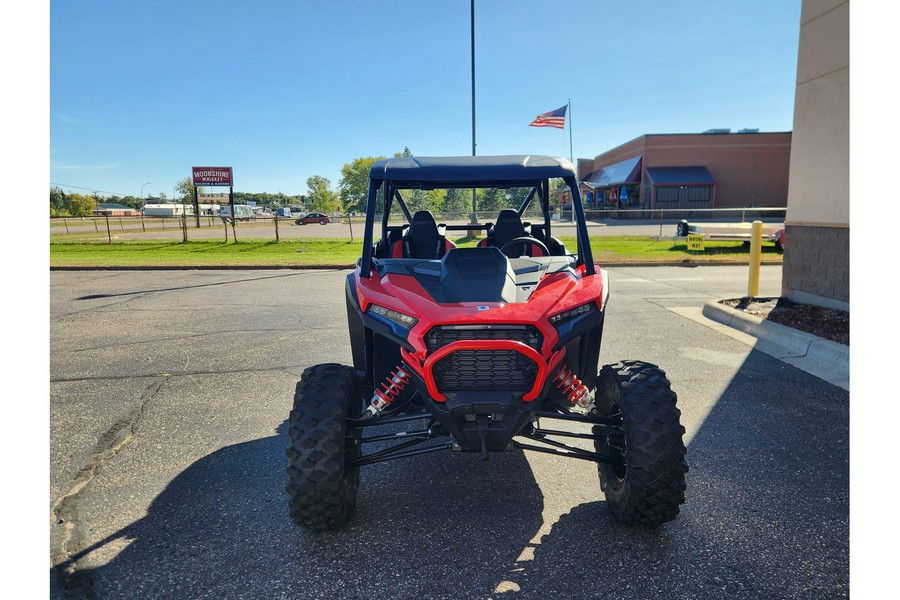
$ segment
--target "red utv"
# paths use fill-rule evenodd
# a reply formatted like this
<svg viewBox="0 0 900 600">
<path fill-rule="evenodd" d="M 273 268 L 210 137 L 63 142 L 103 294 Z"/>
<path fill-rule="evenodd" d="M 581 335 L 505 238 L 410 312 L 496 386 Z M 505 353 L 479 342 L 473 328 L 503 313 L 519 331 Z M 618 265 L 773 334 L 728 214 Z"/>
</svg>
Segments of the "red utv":
<svg viewBox="0 0 900 600">
<path fill-rule="evenodd" d="M 597 462 L 600 481 L 611 515 L 625 524 L 659 525 L 676 517 L 684 500 L 686 463 L 680 412 L 664 371 L 652 364 L 631 360 L 597 368 L 609 290 L 607 273 L 594 264 L 574 169 L 568 160 L 538 156 L 401 158 L 378 161 L 371 167 L 362 255 L 345 285 L 353 365 L 323 364 L 306 368 L 297 387 L 289 418 L 288 485 L 291 515 L 298 524 L 316 532 L 343 526 L 353 515 L 362 466 L 437 451 L 478 452 L 486 461 L 491 453 L 527 450 Z M 429 211 L 411 211 L 409 205 L 417 190 L 450 189 L 501 191 L 511 208 L 499 210 L 493 223 L 439 225 Z M 552 234 L 550 185 L 561 179 L 574 196 L 576 247 L 574 253 Z M 463 237 L 475 229 L 485 236 L 477 247 L 457 248 L 447 235 Z M 557 420 L 584 426 L 582 433 L 545 426 Z M 592 450 L 559 439 L 589 440 Z"/>
</svg>

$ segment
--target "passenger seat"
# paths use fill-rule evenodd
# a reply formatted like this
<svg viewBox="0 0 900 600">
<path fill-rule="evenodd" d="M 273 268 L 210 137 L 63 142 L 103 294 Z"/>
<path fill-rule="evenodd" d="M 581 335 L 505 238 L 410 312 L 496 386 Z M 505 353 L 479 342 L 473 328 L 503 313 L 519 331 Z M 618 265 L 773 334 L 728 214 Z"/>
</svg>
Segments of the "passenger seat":
<svg viewBox="0 0 900 600">
<path fill-rule="evenodd" d="M 426 210 L 422 210 L 415 213 L 407 233 L 391 246 L 390 257 L 395 258 L 441 259 L 450 250 L 456 246 L 444 236 L 440 234 L 437 224 L 431 212 Z"/>
</svg>

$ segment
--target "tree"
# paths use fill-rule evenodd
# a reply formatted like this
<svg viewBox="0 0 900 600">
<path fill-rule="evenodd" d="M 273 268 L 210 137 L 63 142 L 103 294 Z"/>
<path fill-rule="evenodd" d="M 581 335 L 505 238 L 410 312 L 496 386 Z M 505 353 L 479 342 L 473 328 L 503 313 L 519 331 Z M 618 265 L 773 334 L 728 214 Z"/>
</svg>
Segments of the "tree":
<svg viewBox="0 0 900 600">
<path fill-rule="evenodd" d="M 194 187 L 192 178 L 189 176 L 179 180 L 176 184 L 175 189 L 178 196 L 175 200 L 185 203 L 193 203 L 194 195 Z M 197 188 L 197 194 L 203 193 L 203 188 Z"/>
<path fill-rule="evenodd" d="M 141 199 L 133 196 L 128 195 L 119 199 L 119 202 L 124 205 L 137 209 L 141 208 L 142 204 Z"/>
<path fill-rule="evenodd" d="M 313 212 L 331 213 L 339 208 L 338 194 L 331 189 L 331 184 L 329 180 L 322 176 L 314 175 L 307 179 L 310 201 L 310 207 Z"/>
<path fill-rule="evenodd" d="M 504 190 L 497 188 L 486 188 L 483 197 L 478 199 L 478 205 L 477 205 L 479 212 L 485 211 L 490 212 L 497 212 L 502 208 L 506 208 L 508 205 L 508 201 Z"/>
<path fill-rule="evenodd" d="M 346 211 L 364 212 L 366 204 L 368 191 L 369 172 L 373 164 L 385 157 L 359 157 L 348 163 L 344 164 L 341 170 L 342 177 L 338 185 L 338 190 Z"/>
<path fill-rule="evenodd" d="M 438 213 L 442 211 L 446 190 L 440 189 L 426 190 L 415 189 L 404 192 L 403 196 L 409 211 L 413 214 L 420 210 L 427 210 L 433 213 Z"/>
<path fill-rule="evenodd" d="M 426 192 L 425 199 L 427 209 L 433 212 L 443 212 L 444 208 L 443 207 L 444 201 L 446 194 L 446 190 L 442 189 L 434 189 Z"/>
<path fill-rule="evenodd" d="M 86 196 L 76 193 L 71 195 L 71 212 L 72 216 L 91 216 L 98 207 L 98 202 L 93 196 Z"/>
<path fill-rule="evenodd" d="M 471 211 L 471 189 L 452 188 L 447 190 L 443 201 L 442 212 L 446 217 L 459 218 L 468 215 Z"/>
<path fill-rule="evenodd" d="M 64 192 L 60 187 L 52 187 L 50 190 L 50 206 L 51 216 L 65 216 L 71 213 L 71 199 L 69 195 Z"/>
</svg>

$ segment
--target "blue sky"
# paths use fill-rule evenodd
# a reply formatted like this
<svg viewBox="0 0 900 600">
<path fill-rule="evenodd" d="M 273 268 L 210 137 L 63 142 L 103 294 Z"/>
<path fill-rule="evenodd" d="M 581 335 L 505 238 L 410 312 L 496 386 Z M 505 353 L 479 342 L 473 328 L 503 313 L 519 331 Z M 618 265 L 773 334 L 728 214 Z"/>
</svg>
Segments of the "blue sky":
<svg viewBox="0 0 900 600">
<path fill-rule="evenodd" d="M 323 175 L 337 185 L 342 165 L 360 156 L 389 155 L 408 146 L 415 155 L 471 154 L 470 7 L 468 0 L 307 1 L 59 1 L 50 3 L 49 54 L 49 181 L 71 191 L 144 195 L 170 194 L 193 165 L 234 167 L 235 191 L 305 194 L 307 176 Z M 791 131 L 800 17 L 800 0 L 574 1 L 557 4 L 532 1 L 476 0 L 476 117 L 478 154 L 549 154 L 569 157 L 569 130 L 528 127 L 536 115 L 572 102 L 573 157 L 589 158 L 645 133 L 697 132 L 713 128 Z"/>
</svg>

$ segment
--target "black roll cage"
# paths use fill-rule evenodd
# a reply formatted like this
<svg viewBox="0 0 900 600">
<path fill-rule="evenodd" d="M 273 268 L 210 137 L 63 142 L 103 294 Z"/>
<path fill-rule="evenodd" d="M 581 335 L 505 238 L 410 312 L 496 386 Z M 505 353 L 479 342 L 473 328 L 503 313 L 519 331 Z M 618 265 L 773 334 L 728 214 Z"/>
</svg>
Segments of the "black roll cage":
<svg viewBox="0 0 900 600">
<path fill-rule="evenodd" d="M 465 179 L 465 171 L 457 164 L 459 159 L 447 158 L 446 178 L 434 178 L 434 171 L 441 168 L 440 159 L 427 159 L 439 165 L 429 164 L 431 178 L 424 180 L 415 180 L 407 173 L 401 178 L 375 177 L 376 173 L 386 173 L 392 161 L 381 161 L 373 166 L 370 172 L 362 256 L 359 263 L 361 277 L 370 278 L 373 270 L 374 224 L 378 192 L 383 190 L 384 206 L 382 217 L 382 239 L 388 239 L 388 224 L 392 205 L 396 201 L 408 222 L 412 223 L 412 216 L 400 192 L 401 189 L 492 188 L 532 188 L 517 210 L 521 217 L 537 195 L 544 219 L 544 230 L 549 239 L 551 228 L 549 205 L 550 177 L 562 178 L 570 189 L 576 218 L 577 264 L 585 266 L 585 275 L 595 275 L 595 269 L 582 204 L 574 171 L 569 163 L 560 159 L 535 158 L 550 162 L 557 161 L 555 172 L 539 178 L 531 177 L 527 167 L 522 167 L 522 157 L 511 157 L 511 162 L 497 166 L 498 157 L 467 157 L 466 161 L 472 166 L 483 170 L 495 166 L 506 176 L 496 180 L 483 177 Z M 486 228 L 481 225 L 448 225 L 447 230 L 468 230 Z M 509 176 L 511 172 L 518 169 L 522 171 L 522 179 Z M 405 159 L 407 164 L 415 159 Z"/>
</svg>

